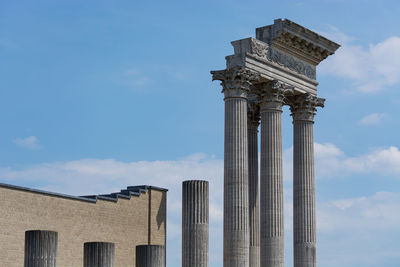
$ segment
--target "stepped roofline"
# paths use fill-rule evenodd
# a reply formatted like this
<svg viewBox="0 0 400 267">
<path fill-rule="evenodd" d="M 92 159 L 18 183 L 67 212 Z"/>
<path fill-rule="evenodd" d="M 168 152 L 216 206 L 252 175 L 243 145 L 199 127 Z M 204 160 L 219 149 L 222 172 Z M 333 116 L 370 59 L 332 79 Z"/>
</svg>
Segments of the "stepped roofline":
<svg viewBox="0 0 400 267">
<path fill-rule="evenodd" d="M 56 197 L 63 198 L 80 201 L 95 203 L 99 200 L 104 200 L 108 201 L 117 202 L 119 198 L 127 199 L 131 199 L 132 195 L 137 197 L 147 192 L 149 189 L 154 190 L 166 192 L 168 191 L 168 189 L 147 185 L 129 186 L 125 189 L 123 189 L 119 192 L 112 193 L 108 194 L 90 195 L 82 196 L 74 196 L 66 194 L 58 193 L 37 189 L 35 189 L 19 186 L 2 183 L 0 183 L 0 188 L 5 188 L 13 190 L 22 191 L 38 194 L 46 195 Z"/>
</svg>

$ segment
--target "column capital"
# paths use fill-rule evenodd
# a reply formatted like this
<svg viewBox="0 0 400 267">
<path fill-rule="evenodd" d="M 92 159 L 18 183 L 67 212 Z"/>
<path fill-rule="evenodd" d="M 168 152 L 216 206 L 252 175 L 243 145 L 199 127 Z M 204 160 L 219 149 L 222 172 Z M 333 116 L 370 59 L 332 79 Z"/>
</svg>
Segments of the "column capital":
<svg viewBox="0 0 400 267">
<path fill-rule="evenodd" d="M 225 95 L 225 99 L 230 98 L 247 98 L 247 94 L 249 91 L 252 84 L 260 79 L 260 74 L 250 70 L 244 68 L 240 68 L 234 67 L 236 68 L 224 69 L 226 70 L 211 71 L 212 77 L 212 81 L 217 80 L 221 81 L 222 91 Z"/>
<path fill-rule="evenodd" d="M 285 84 L 277 80 L 273 80 L 255 85 L 255 91 L 258 97 L 260 104 L 260 108 L 261 112 L 269 110 L 281 111 L 284 103 L 287 96 L 293 95 L 294 91 L 293 87 Z"/>
<path fill-rule="evenodd" d="M 287 99 L 287 104 L 290 105 L 291 115 L 293 118 L 293 122 L 298 121 L 309 121 L 313 122 L 314 116 L 316 113 L 316 107 L 324 107 L 325 99 L 307 93 L 305 94 L 292 96 Z"/>
<path fill-rule="evenodd" d="M 248 130 L 258 132 L 258 127 L 260 123 L 260 113 L 259 104 L 257 100 L 257 97 L 258 96 L 250 94 L 248 100 L 248 107 L 247 111 L 248 121 Z"/>
</svg>

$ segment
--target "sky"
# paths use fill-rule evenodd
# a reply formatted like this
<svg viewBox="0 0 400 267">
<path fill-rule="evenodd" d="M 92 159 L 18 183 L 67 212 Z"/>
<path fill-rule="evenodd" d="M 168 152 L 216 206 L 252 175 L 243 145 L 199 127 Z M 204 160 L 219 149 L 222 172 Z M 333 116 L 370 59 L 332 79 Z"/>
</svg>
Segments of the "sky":
<svg viewBox="0 0 400 267">
<path fill-rule="evenodd" d="M 225 0 L 181 1 L 114 1 L 38 0 L 32 1 L 0 0 L 0 182 L 75 195 L 110 193 L 130 185 L 147 184 L 168 188 L 167 266 L 180 266 L 181 248 L 181 181 L 189 179 L 204 179 L 210 181 L 210 267 L 222 266 L 222 224 L 224 103 L 219 82 L 212 82 L 209 70 L 225 69 L 225 56 L 233 54 L 232 41 L 255 36 L 255 28 L 272 24 L 274 19 L 287 18 L 341 44 L 341 48 L 317 67 L 318 95 L 326 99 L 325 108 L 318 111 L 314 121 L 317 199 L 317 251 L 318 265 L 326 267 L 398 267 L 400 259 L 400 95 L 400 2 L 396 0 L 229 1 Z M 292 203 L 292 124 L 289 110 L 285 106 L 283 114 L 283 130 L 285 209 L 285 266 L 293 266 Z"/>
</svg>

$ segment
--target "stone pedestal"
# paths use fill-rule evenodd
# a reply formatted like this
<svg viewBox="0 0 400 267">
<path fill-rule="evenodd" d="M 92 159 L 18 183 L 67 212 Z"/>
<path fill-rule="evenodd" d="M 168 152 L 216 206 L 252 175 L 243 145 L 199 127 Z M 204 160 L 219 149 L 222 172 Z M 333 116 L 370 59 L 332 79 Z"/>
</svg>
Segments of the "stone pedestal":
<svg viewBox="0 0 400 267">
<path fill-rule="evenodd" d="M 33 231 L 25 231 L 25 254 L 24 267 L 56 267 L 57 251 L 58 233 L 53 231 L 31 230 Z"/>
<path fill-rule="evenodd" d="M 250 85 L 250 81 L 257 78 L 252 72 L 238 68 L 219 71 L 213 71 L 213 80 L 220 80 L 225 98 L 225 121 L 224 166 L 224 267 L 249 267 L 249 233 L 248 200 L 248 148 L 247 125 L 247 94 Z"/>
<path fill-rule="evenodd" d="M 316 267 L 316 226 L 315 203 L 315 186 L 314 163 L 314 155 L 313 120 L 317 106 L 323 106 L 324 100 L 307 94 L 294 97 L 291 101 L 291 108 L 293 119 L 294 130 L 293 153 L 293 204 L 294 256 L 294 267 Z"/>
<path fill-rule="evenodd" d="M 141 246 L 136 246 L 136 267 L 165 267 L 165 247 L 160 245 L 139 245 Z"/>
<path fill-rule="evenodd" d="M 260 204 L 261 224 L 261 253 L 261 266 L 280 267 L 284 267 L 284 213 L 283 190 L 282 144 L 282 108 L 286 94 L 293 94 L 293 89 L 288 87 L 277 81 L 273 81 L 259 86 L 260 100 L 261 128 L 261 177 L 260 182 L 261 200 Z"/>
<path fill-rule="evenodd" d="M 183 182 L 182 197 L 182 267 L 209 267 L 209 188 L 208 181 L 192 180 Z"/>
<path fill-rule="evenodd" d="M 115 247 L 114 243 L 102 242 L 88 242 L 84 244 L 84 267 L 114 267 L 114 259 Z"/>
<path fill-rule="evenodd" d="M 260 119 L 258 105 L 249 99 L 248 112 L 248 146 L 249 190 L 249 267 L 260 267 L 260 247 L 259 202 L 259 189 L 258 158 L 258 128 Z"/>
</svg>

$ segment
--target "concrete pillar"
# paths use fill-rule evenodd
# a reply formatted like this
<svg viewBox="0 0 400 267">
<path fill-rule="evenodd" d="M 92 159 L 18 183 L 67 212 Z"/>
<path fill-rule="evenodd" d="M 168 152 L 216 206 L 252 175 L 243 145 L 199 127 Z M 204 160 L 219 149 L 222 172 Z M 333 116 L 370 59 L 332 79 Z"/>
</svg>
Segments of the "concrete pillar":
<svg viewBox="0 0 400 267">
<path fill-rule="evenodd" d="M 57 249 L 58 237 L 58 233 L 53 231 L 31 230 L 33 231 L 25 231 L 25 252 L 24 267 L 56 267 Z"/>
<path fill-rule="evenodd" d="M 260 229 L 259 220 L 259 190 L 258 159 L 258 128 L 260 119 L 258 105 L 249 99 L 248 112 L 248 156 L 249 164 L 248 162 L 249 174 L 249 223 L 249 267 L 260 267 L 260 234 L 259 227 Z"/>
<path fill-rule="evenodd" d="M 102 242 L 85 242 L 84 245 L 84 267 L 114 267 L 114 259 L 115 247 L 114 243 Z"/>
<path fill-rule="evenodd" d="M 249 267 L 249 233 L 248 198 L 248 148 L 247 125 L 247 94 L 249 90 L 250 81 L 257 78 L 251 71 L 237 68 L 220 71 L 212 71 L 213 76 L 213 80 L 220 80 L 225 98 L 225 121 L 224 154 L 224 241 L 223 246 L 224 252 L 224 267 Z"/>
<path fill-rule="evenodd" d="M 140 246 L 136 246 L 136 267 L 165 267 L 165 247 L 160 245 L 138 245 Z"/>
<path fill-rule="evenodd" d="M 291 108 L 293 119 L 294 130 L 293 153 L 293 214 L 294 246 L 294 267 L 316 267 L 316 226 L 315 203 L 314 151 L 313 126 L 313 120 L 317 106 L 323 106 L 325 100 L 308 94 L 293 97 L 291 101 Z"/>
<path fill-rule="evenodd" d="M 260 182 L 261 200 L 260 204 L 261 228 L 261 245 L 260 249 L 261 259 L 261 266 L 276 267 L 284 267 L 284 213 L 283 190 L 282 144 L 282 108 L 286 94 L 294 93 L 292 89 L 277 81 L 273 81 L 262 85 L 259 91 L 260 95 L 261 135 L 261 174 Z"/>
<path fill-rule="evenodd" d="M 208 181 L 192 180 L 183 182 L 182 199 L 182 267 L 209 267 L 209 188 Z"/>
</svg>

